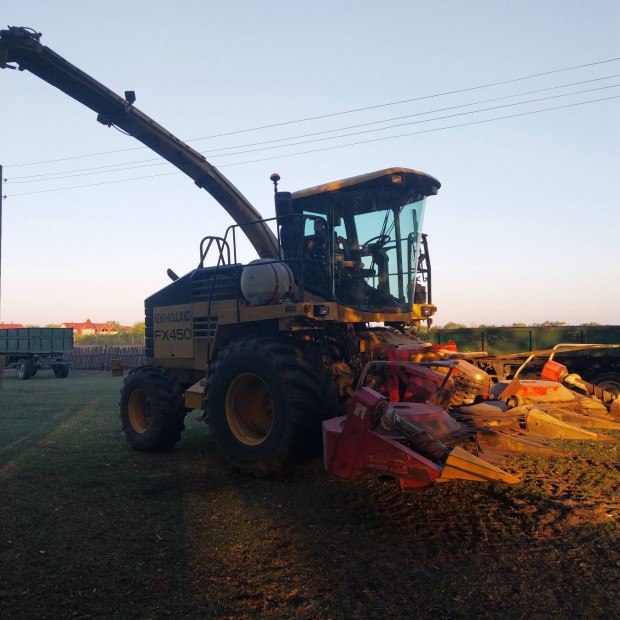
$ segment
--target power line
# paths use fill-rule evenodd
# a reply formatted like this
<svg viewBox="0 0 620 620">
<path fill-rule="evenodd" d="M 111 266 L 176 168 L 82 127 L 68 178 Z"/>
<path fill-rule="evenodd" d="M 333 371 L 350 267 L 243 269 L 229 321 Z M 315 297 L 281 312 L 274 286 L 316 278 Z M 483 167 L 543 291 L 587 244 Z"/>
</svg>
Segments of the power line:
<svg viewBox="0 0 620 620">
<path fill-rule="evenodd" d="M 219 167 L 227 167 L 237 165 L 242 165 L 276 159 L 332 150 L 376 142 L 441 131 L 508 119 L 568 108 L 620 98 L 620 94 L 609 97 L 563 105 L 544 109 L 518 113 L 490 119 L 483 119 L 460 124 L 428 129 L 424 130 L 391 136 L 375 138 L 342 145 L 338 145 L 294 153 L 285 154 L 272 157 L 220 165 Z"/>
<path fill-rule="evenodd" d="M 511 107 L 555 99 L 576 94 L 582 94 L 620 86 L 620 84 L 615 84 L 610 86 L 594 89 L 590 89 L 559 95 L 534 99 L 528 101 L 489 107 L 484 109 L 465 112 L 461 112 L 433 118 L 402 123 L 380 128 L 368 129 L 340 135 L 314 139 L 274 146 L 267 146 L 259 148 L 233 152 L 225 155 L 240 155 L 255 152 L 293 146 L 338 139 L 382 131 L 395 128 L 447 119 L 462 116 L 481 113 Z"/>
<path fill-rule="evenodd" d="M 220 165 L 220 167 L 229 167 L 278 159 L 344 148 L 382 141 L 441 131 L 520 117 L 606 101 L 620 98 L 620 95 L 603 98 L 537 110 L 529 111 L 488 119 L 483 119 L 459 124 L 396 135 L 369 139 L 341 145 L 337 145 L 275 156 Z M 116 183 L 148 179 L 182 173 L 175 171 L 166 173 L 121 179 L 83 185 L 32 191 L 12 194 L 11 197 L 77 189 L 85 188 Z"/>
<path fill-rule="evenodd" d="M 463 104 L 376 121 L 285 138 L 265 141 L 232 147 L 224 147 L 201 153 L 211 159 L 224 156 L 236 155 L 276 148 L 282 148 L 317 141 L 338 139 L 375 131 L 383 131 L 399 126 L 395 125 L 385 127 L 302 142 L 293 143 L 289 141 L 303 138 L 318 136 L 386 123 L 429 114 L 518 97 L 583 84 L 619 77 L 619 74 L 600 78 L 552 87 Z M 77 170 L 16 177 L 12 178 L 10 182 L 16 184 L 57 180 L 75 177 L 136 169 L 164 165 L 168 164 L 161 157 L 133 162 L 131 163 L 144 165 L 113 164 L 106 166 Z M 439 120 L 452 117 L 483 112 L 501 108 L 527 104 L 556 98 L 582 94 L 619 86 L 615 84 L 598 88 L 572 92 L 543 98 L 538 98 L 520 102 L 476 110 L 408 123 L 403 123 L 400 125 L 414 124 Z M 253 146 L 263 146 L 258 149 L 228 153 L 218 155 L 217 152 L 237 148 L 244 148 Z M 269 147 L 263 145 L 287 142 L 288 143 Z"/>
<path fill-rule="evenodd" d="M 620 61 L 619 57 L 547 71 L 502 81 L 428 95 L 342 111 L 265 125 L 257 127 L 242 129 L 198 138 L 186 139 L 185 143 L 234 135 L 306 122 L 350 114 L 424 100 L 494 87 L 527 80 L 535 78 Z M 132 147 L 121 149 L 35 162 L 16 164 L 7 167 L 21 167 L 33 165 L 37 165 L 67 161 L 116 153 L 140 150 L 148 147 Z"/>
<path fill-rule="evenodd" d="M 295 139 L 320 135 L 386 123 L 413 117 L 420 116 L 487 103 L 553 90 L 619 77 L 620 74 L 613 75 L 579 82 L 518 93 L 469 103 L 461 104 L 433 110 L 404 115 L 381 120 L 368 122 L 344 127 L 305 134 L 288 138 L 277 139 L 247 144 L 236 147 L 222 147 L 218 149 L 212 149 L 208 152 L 211 154 L 224 150 L 230 150 L 234 148 L 243 148 L 251 146 L 256 146 Z M 584 90 L 557 96 L 566 96 L 575 94 L 591 92 L 590 90 Z M 511 104 L 512 105 L 518 105 L 538 101 L 541 99 L 533 99 L 533 100 Z M 479 110 L 468 113 L 473 113 L 485 110 Z"/>
<path fill-rule="evenodd" d="M 503 81 L 434 94 L 392 102 L 332 113 L 290 121 L 283 122 L 244 130 L 240 130 L 193 139 L 192 141 L 221 137 L 250 131 L 254 131 L 315 120 L 320 120 L 331 117 L 349 114 L 424 100 L 439 97 L 468 92 L 517 82 L 562 72 L 579 69 L 620 60 L 619 57 L 571 67 L 548 71 Z"/>
</svg>

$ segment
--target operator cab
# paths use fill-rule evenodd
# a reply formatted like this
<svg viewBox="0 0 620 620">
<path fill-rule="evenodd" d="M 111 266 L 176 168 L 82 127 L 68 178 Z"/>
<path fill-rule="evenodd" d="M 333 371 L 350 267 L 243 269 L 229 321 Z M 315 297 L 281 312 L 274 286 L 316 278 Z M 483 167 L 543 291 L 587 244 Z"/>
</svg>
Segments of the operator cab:
<svg viewBox="0 0 620 620">
<path fill-rule="evenodd" d="M 290 193 L 276 191 L 276 210 L 282 259 L 289 265 L 300 288 L 323 298 L 361 311 L 376 312 L 412 312 L 413 305 L 424 301 L 420 294 L 423 287 L 421 280 L 429 274 L 422 263 L 427 253 L 421 249 L 424 244 L 422 226 L 426 197 L 437 193 L 441 183 L 425 173 L 401 168 L 392 168 Z"/>
</svg>

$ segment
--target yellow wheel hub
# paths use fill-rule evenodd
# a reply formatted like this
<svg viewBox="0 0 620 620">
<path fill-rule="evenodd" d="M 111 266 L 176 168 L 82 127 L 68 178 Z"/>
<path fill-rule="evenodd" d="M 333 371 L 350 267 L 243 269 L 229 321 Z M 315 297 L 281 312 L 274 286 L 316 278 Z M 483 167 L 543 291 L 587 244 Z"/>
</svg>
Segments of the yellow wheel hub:
<svg viewBox="0 0 620 620">
<path fill-rule="evenodd" d="M 128 403 L 128 415 L 132 428 L 139 433 L 143 433 L 147 431 L 150 425 L 151 417 L 150 403 L 144 391 L 140 390 L 136 390 L 131 393 Z"/>
<path fill-rule="evenodd" d="M 237 440 L 246 445 L 253 446 L 260 444 L 268 437 L 272 429 L 274 420 L 274 403 L 272 395 L 265 382 L 256 375 L 249 373 L 245 373 L 237 377 L 229 386 L 226 398 L 226 417 L 229 428 Z"/>
</svg>

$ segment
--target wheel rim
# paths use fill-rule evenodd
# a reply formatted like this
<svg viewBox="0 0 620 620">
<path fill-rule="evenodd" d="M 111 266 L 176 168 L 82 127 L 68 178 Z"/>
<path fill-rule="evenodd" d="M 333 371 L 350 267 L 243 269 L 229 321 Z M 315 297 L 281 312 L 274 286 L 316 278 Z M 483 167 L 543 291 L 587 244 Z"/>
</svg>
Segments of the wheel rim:
<svg viewBox="0 0 620 620">
<path fill-rule="evenodd" d="M 137 433 L 143 433 L 148 430 L 151 420 L 151 414 L 150 403 L 144 391 L 140 390 L 134 390 L 130 396 L 128 403 L 128 415 L 131 426 Z"/>
<path fill-rule="evenodd" d="M 261 444 L 269 435 L 273 426 L 275 408 L 272 395 L 267 385 L 256 375 L 248 373 L 239 376 L 232 382 L 228 389 L 226 399 L 226 420 L 231 431 L 237 440 L 245 445 L 254 446 Z"/>
</svg>

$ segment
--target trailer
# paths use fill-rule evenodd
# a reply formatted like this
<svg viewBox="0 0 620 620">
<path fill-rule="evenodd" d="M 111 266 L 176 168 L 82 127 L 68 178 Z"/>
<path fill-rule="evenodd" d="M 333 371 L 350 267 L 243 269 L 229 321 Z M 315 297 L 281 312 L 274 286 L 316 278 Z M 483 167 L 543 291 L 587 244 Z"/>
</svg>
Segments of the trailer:
<svg viewBox="0 0 620 620">
<path fill-rule="evenodd" d="M 18 378 L 22 380 L 29 379 L 42 369 L 52 369 L 56 378 L 66 378 L 69 373 L 70 364 L 65 358 L 65 354 L 73 349 L 73 328 L 46 328 L 30 327 L 28 328 L 14 328 L 0 329 L 0 355 L 4 355 L 4 363 L 6 368 L 15 368 Z"/>
<path fill-rule="evenodd" d="M 571 372 L 579 374 L 583 379 L 618 396 L 620 391 L 620 326 L 616 325 L 597 326 L 507 327 L 456 328 L 431 330 L 432 344 L 455 348 L 460 352 L 471 354 L 470 361 L 501 381 L 509 378 L 530 358 L 524 373 L 538 373 L 548 357 L 548 351 L 559 345 L 575 345 L 560 348 L 554 355 L 555 359 L 566 366 Z M 598 345 L 589 349 L 586 345 Z"/>
</svg>

